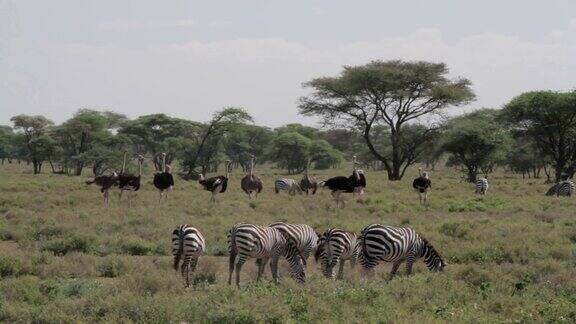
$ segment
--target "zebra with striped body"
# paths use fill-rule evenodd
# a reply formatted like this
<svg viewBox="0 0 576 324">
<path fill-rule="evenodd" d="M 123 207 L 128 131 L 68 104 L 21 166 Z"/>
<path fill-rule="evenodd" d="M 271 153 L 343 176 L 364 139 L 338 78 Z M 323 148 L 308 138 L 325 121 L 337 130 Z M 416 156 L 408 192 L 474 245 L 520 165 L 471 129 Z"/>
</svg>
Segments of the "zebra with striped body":
<svg viewBox="0 0 576 324">
<path fill-rule="evenodd" d="M 359 248 L 357 244 L 357 238 L 356 234 L 337 228 L 330 228 L 320 235 L 318 241 L 318 246 L 315 255 L 316 262 L 320 261 L 322 272 L 326 278 L 335 279 L 335 278 L 342 279 L 344 266 L 346 260 L 350 260 L 351 265 L 354 266 L 358 257 Z M 337 277 L 335 275 L 334 268 L 338 262 L 339 264 L 339 269 Z"/>
<path fill-rule="evenodd" d="M 486 177 L 479 179 L 476 181 L 475 188 L 475 193 L 478 194 L 482 195 L 486 195 L 487 191 L 489 186 L 488 181 Z"/>
<path fill-rule="evenodd" d="M 279 222 L 268 225 L 271 227 L 278 229 L 287 240 L 296 246 L 302 259 L 304 266 L 306 266 L 308 257 L 317 249 L 318 236 L 314 229 L 308 225 L 304 224 L 289 224 L 282 222 Z"/>
<path fill-rule="evenodd" d="M 569 197 L 573 195 L 575 190 L 575 186 L 573 181 L 569 180 L 563 180 L 555 184 L 548 190 L 546 194 L 547 196 L 551 196 L 556 195 L 557 197 L 562 196 L 567 196 Z"/>
<path fill-rule="evenodd" d="M 277 194 L 282 190 L 286 190 L 289 194 L 293 196 L 297 193 L 301 195 L 302 195 L 303 191 L 300 186 L 294 179 L 286 178 L 280 178 L 275 181 L 275 193 Z"/>
<path fill-rule="evenodd" d="M 192 226 L 187 224 L 179 226 L 172 232 L 172 253 L 174 257 L 174 262 L 173 266 L 176 271 L 181 261 L 182 261 L 180 269 L 183 278 L 185 279 L 186 287 L 189 287 L 191 282 L 191 276 L 195 269 L 199 258 L 206 250 L 204 237 L 199 230 Z"/>
<path fill-rule="evenodd" d="M 397 271 L 401 263 L 406 261 L 406 271 L 409 276 L 412 272 L 412 268 L 413 264 L 417 258 L 423 258 L 426 265 L 432 271 L 442 271 L 446 264 L 440 255 L 428 241 L 410 228 L 404 227 L 395 227 L 378 224 L 373 224 L 368 226 L 362 231 L 358 242 L 360 251 L 359 256 L 359 261 L 363 268 L 364 274 L 368 274 L 372 275 L 374 267 L 381 261 L 392 262 L 393 266 L 389 278 L 392 279 Z"/>
<path fill-rule="evenodd" d="M 249 224 L 235 224 L 229 234 L 229 250 L 230 254 L 229 263 L 229 278 L 228 283 L 231 284 L 232 280 L 232 273 L 236 270 L 236 285 L 239 286 L 241 268 L 248 258 L 252 257 L 257 259 L 258 271 L 257 280 L 260 280 L 268 261 L 271 262 L 270 266 L 273 279 L 278 283 L 278 262 L 280 257 L 285 257 L 290 266 L 290 274 L 293 279 L 300 283 L 305 283 L 305 274 L 302 259 L 296 247 L 284 237 L 278 229 L 271 227 L 260 226 Z"/>
</svg>

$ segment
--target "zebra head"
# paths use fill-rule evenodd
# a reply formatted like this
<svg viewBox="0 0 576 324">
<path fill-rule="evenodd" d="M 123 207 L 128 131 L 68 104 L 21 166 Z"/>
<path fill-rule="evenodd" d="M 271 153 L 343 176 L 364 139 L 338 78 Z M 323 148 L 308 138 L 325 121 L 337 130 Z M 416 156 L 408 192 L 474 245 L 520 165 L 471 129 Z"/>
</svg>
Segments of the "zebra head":
<svg viewBox="0 0 576 324">
<path fill-rule="evenodd" d="M 303 260 L 304 260 L 300 252 L 296 246 L 291 242 L 287 240 L 285 248 L 284 255 L 289 264 L 290 268 L 290 274 L 293 279 L 297 282 L 301 284 L 305 284 L 305 268 Z"/>
<path fill-rule="evenodd" d="M 422 238 L 423 244 L 421 252 L 421 257 L 423 257 L 426 265 L 430 271 L 442 271 L 446 265 L 445 261 L 443 260 L 441 256 L 430 243 L 426 239 Z"/>
</svg>

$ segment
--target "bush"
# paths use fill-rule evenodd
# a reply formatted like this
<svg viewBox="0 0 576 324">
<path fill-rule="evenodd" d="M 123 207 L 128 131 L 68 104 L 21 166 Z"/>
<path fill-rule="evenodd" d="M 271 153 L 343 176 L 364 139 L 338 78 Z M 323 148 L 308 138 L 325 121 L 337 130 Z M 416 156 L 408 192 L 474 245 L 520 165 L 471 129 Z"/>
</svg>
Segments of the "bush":
<svg viewBox="0 0 576 324">
<path fill-rule="evenodd" d="M 121 253 L 126 254 L 137 256 L 150 255 L 154 255 L 157 250 L 157 246 L 151 243 L 145 241 L 141 239 L 131 239 L 121 244 L 120 249 Z"/>
<path fill-rule="evenodd" d="M 49 251 L 57 255 L 65 255 L 68 253 L 73 251 L 86 253 L 90 252 L 93 248 L 93 239 L 86 237 L 71 236 L 71 237 L 49 241 L 43 248 L 43 250 Z"/>
<path fill-rule="evenodd" d="M 20 274 L 21 270 L 20 264 L 19 260 L 16 259 L 12 257 L 4 256 L 0 256 L 0 277 L 16 276 Z"/>
<path fill-rule="evenodd" d="M 126 273 L 127 267 L 125 263 L 121 259 L 117 258 L 109 258 L 100 263 L 97 268 L 98 272 L 100 276 L 110 278 L 114 278 L 122 275 Z"/>
<path fill-rule="evenodd" d="M 455 238 L 461 239 L 465 238 L 468 233 L 468 229 L 464 228 L 465 227 L 461 224 L 457 223 L 445 223 L 440 227 L 440 232 L 447 236 Z"/>
</svg>

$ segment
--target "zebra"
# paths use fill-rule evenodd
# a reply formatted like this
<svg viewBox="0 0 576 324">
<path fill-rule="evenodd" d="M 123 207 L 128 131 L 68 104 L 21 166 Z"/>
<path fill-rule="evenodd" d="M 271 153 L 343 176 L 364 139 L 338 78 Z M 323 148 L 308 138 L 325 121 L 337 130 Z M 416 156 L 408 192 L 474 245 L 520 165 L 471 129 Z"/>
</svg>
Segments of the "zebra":
<svg viewBox="0 0 576 324">
<path fill-rule="evenodd" d="M 295 245 L 299 252 L 303 262 L 304 266 L 306 266 L 308 258 L 312 252 L 316 251 L 317 247 L 318 240 L 318 236 L 314 229 L 308 225 L 304 224 L 289 224 L 282 222 L 277 222 L 269 225 L 269 226 L 278 229 L 286 239 L 290 242 Z"/>
<path fill-rule="evenodd" d="M 548 190 L 546 194 L 547 196 L 551 196 L 556 195 L 557 197 L 562 196 L 566 196 L 570 197 L 574 193 L 575 187 L 574 182 L 570 180 L 564 180 L 555 184 Z"/>
<path fill-rule="evenodd" d="M 478 179 L 476 182 L 475 187 L 475 193 L 478 194 L 482 195 L 486 195 L 487 191 L 489 187 L 489 183 L 488 182 L 487 177 L 483 177 L 485 178 Z"/>
<path fill-rule="evenodd" d="M 371 224 L 362 231 L 358 240 L 358 244 L 361 251 L 358 259 L 363 268 L 363 277 L 367 274 L 373 275 L 373 268 L 381 261 L 390 262 L 394 263 L 389 277 L 390 281 L 394 276 L 402 262 L 406 261 L 406 271 L 409 276 L 412 272 L 412 268 L 413 264 L 417 258 L 423 258 L 425 263 L 430 271 L 442 271 L 446 264 L 440 255 L 428 241 L 411 228 L 403 227 L 395 227 L 378 224 Z"/>
<path fill-rule="evenodd" d="M 240 223 L 233 226 L 229 233 L 229 275 L 228 284 L 231 285 L 234 268 L 236 273 L 236 286 L 239 286 L 241 269 L 243 265 L 249 257 L 253 257 L 257 259 L 258 271 L 257 280 L 260 280 L 268 260 L 272 261 L 270 265 L 272 276 L 275 282 L 278 283 L 278 261 L 281 256 L 286 258 L 290 266 L 290 274 L 293 279 L 302 284 L 305 282 L 305 274 L 302 259 L 296 246 L 287 240 L 278 229 L 267 226 L 260 226 Z"/>
<path fill-rule="evenodd" d="M 277 194 L 282 190 L 287 190 L 289 194 L 293 196 L 297 193 L 301 195 L 302 195 L 303 191 L 299 184 L 293 179 L 287 178 L 280 178 L 275 181 L 275 193 Z"/>
<path fill-rule="evenodd" d="M 330 228 L 320 235 L 318 241 L 318 246 L 314 256 L 317 263 L 320 260 L 322 272 L 326 278 L 335 279 L 335 278 L 342 279 L 344 266 L 346 260 L 350 260 L 351 265 L 354 266 L 357 260 L 359 249 L 357 243 L 357 238 L 356 234 L 337 228 Z M 338 275 L 335 277 L 334 268 L 338 262 L 339 264 L 339 268 Z"/>
<path fill-rule="evenodd" d="M 205 241 L 203 236 L 199 230 L 192 226 L 187 224 L 185 224 L 177 227 L 172 233 L 172 253 L 174 257 L 174 261 L 173 266 L 176 271 L 182 259 L 181 267 L 180 268 L 182 276 L 185 279 L 186 287 L 189 287 L 191 282 L 191 275 L 195 270 L 199 258 L 206 250 Z"/>
</svg>

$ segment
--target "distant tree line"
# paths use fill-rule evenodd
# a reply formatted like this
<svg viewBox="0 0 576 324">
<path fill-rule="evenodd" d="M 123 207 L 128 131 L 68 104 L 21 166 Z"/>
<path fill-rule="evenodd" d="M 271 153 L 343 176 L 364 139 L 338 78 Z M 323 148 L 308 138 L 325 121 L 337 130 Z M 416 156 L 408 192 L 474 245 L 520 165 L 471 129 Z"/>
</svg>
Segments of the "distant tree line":
<svg viewBox="0 0 576 324">
<path fill-rule="evenodd" d="M 488 174 L 501 167 L 526 177 L 545 177 L 549 181 L 573 176 L 576 171 L 576 92 L 535 91 L 522 94 L 513 99 L 501 109 L 482 109 L 467 114 L 447 113 L 451 109 L 475 100 L 470 81 L 463 78 L 449 80 L 447 67 L 441 63 L 394 61 L 375 61 L 365 65 L 345 67 L 339 76 L 314 79 L 304 84 L 313 91 L 300 99 L 299 108 L 302 115 L 322 117 L 322 128 L 291 124 L 273 129 L 254 124 L 251 116 L 242 108 L 229 107 L 215 113 L 209 122 L 197 122 L 159 114 L 147 115 L 132 119 L 118 113 L 81 109 L 70 119 L 58 126 L 43 116 L 20 115 L 12 117 L 12 126 L 0 126 L 0 163 L 24 162 L 31 165 L 35 173 L 41 173 L 47 163 L 51 172 L 80 176 L 87 167 L 96 175 L 111 170 L 118 170 L 125 152 L 144 154 L 151 157 L 156 170 L 161 168 L 160 153 L 167 152 L 167 163 L 179 162 L 183 178 L 196 178 L 198 174 L 216 171 L 225 159 L 229 159 L 235 167 L 247 170 L 252 155 L 257 156 L 257 163 L 270 162 L 292 174 L 301 172 L 308 166 L 318 169 L 336 168 L 347 158 L 356 155 L 366 168 L 386 171 L 390 180 L 401 180 L 410 165 L 423 163 L 432 170 L 440 161 L 461 171 L 466 180 L 474 182 L 479 174 Z"/>
<path fill-rule="evenodd" d="M 124 152 L 143 154 L 150 157 L 156 170 L 161 170 L 161 153 L 167 153 L 166 159 L 169 164 L 176 162 L 180 164 L 183 178 L 195 178 L 200 173 L 216 171 L 225 159 L 230 159 L 235 166 L 247 171 L 252 154 L 258 157 L 258 163 L 271 162 L 291 173 L 302 172 L 308 163 L 315 169 L 325 169 L 339 166 L 344 159 L 344 153 L 336 149 L 324 139 L 324 133 L 315 128 L 292 124 L 275 129 L 254 125 L 251 116 L 242 108 L 226 108 L 213 115 L 211 120 L 205 123 L 170 117 L 163 114 L 145 115 L 132 120 L 121 114 L 108 111 L 103 112 L 87 109 L 80 109 L 68 120 L 59 125 L 42 116 L 17 115 L 11 119 L 13 126 L 0 126 L 0 163 L 26 163 L 31 165 L 35 174 L 41 173 L 47 164 L 51 172 L 72 175 L 82 175 L 86 168 L 95 175 L 120 169 Z"/>
</svg>

